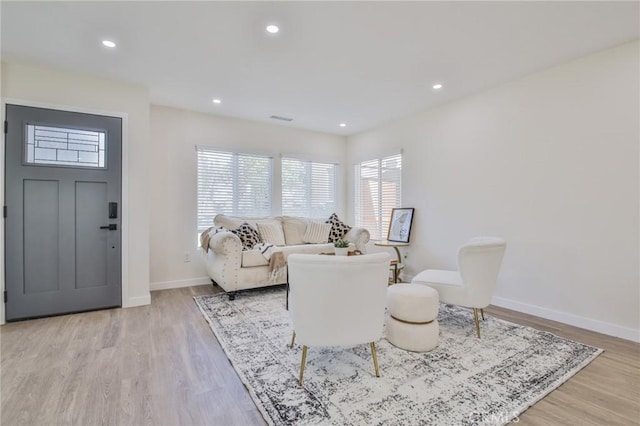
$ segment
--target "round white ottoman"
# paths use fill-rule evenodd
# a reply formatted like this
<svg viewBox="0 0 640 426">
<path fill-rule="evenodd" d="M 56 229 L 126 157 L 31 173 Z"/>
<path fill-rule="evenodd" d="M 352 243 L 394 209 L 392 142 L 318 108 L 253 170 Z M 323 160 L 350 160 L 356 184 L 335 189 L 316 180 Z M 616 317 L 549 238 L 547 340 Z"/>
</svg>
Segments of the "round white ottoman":
<svg viewBox="0 0 640 426">
<path fill-rule="evenodd" d="M 389 313 L 387 320 L 387 340 L 394 345 L 403 349 L 416 352 L 424 352 L 432 350 L 439 344 L 439 327 L 437 319 L 439 308 L 439 298 L 438 293 L 435 289 L 419 284 L 396 284 L 388 287 L 387 294 L 387 305 Z"/>
</svg>

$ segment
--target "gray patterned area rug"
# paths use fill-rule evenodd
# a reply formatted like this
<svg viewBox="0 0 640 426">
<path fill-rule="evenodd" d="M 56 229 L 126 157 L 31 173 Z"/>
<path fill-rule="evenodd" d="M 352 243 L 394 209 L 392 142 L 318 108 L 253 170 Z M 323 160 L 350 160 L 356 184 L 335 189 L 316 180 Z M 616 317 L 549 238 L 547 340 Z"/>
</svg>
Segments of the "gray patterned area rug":
<svg viewBox="0 0 640 426">
<path fill-rule="evenodd" d="M 288 347 L 293 333 L 288 314 L 285 308 L 285 291 L 281 287 L 242 293 L 232 302 L 225 295 L 199 296 L 194 298 L 232 364 L 268 423 L 274 425 L 414 425 L 505 424 L 567 380 L 599 355 L 602 350 L 530 328 L 489 317 L 481 325 L 482 339 L 476 339 L 472 312 L 455 306 L 442 305 L 438 319 L 440 323 L 440 343 L 436 349 L 427 353 L 413 353 L 396 348 L 384 339 L 377 343 L 381 377 L 375 378 L 369 344 L 346 348 L 309 348 L 303 388 L 297 385 L 301 356 L 301 346 Z"/>
</svg>

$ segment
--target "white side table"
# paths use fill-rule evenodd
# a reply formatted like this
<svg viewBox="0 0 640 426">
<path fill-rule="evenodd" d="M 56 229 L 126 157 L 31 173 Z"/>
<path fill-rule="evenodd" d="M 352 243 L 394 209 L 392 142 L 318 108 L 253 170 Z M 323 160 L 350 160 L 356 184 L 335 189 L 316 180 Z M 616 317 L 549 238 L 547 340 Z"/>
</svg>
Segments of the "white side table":
<svg viewBox="0 0 640 426">
<path fill-rule="evenodd" d="M 402 247 L 406 247 L 411 244 L 407 243 L 390 241 L 383 240 L 385 241 L 379 241 L 374 243 L 375 246 L 384 247 L 390 247 L 394 249 L 396 253 L 397 257 L 397 263 L 391 267 L 395 268 L 393 270 L 393 282 L 396 283 L 398 282 L 400 272 L 404 268 L 404 264 L 402 262 L 402 257 L 399 248 Z"/>
</svg>

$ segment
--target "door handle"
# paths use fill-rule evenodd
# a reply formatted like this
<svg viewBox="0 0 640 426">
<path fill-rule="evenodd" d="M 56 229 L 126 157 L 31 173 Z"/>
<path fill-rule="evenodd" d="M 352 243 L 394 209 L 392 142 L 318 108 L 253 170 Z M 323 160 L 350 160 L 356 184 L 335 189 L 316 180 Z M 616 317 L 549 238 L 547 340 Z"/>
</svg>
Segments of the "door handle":
<svg viewBox="0 0 640 426">
<path fill-rule="evenodd" d="M 100 229 L 113 230 L 117 230 L 117 224 L 111 224 L 104 226 L 100 226 Z"/>
</svg>

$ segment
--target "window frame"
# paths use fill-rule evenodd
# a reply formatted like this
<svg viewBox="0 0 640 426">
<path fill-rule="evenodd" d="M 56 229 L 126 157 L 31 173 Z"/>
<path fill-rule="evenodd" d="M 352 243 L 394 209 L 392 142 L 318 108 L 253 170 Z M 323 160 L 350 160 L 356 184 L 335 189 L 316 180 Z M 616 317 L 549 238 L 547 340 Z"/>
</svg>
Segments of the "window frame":
<svg viewBox="0 0 640 426">
<path fill-rule="evenodd" d="M 373 241 L 384 241 L 386 238 L 392 211 L 393 208 L 400 208 L 402 201 L 402 151 L 393 154 L 362 161 L 354 165 L 354 220 L 355 226 L 364 227 L 368 229 Z M 363 181 L 367 178 L 362 178 L 363 168 L 368 168 L 368 171 L 375 170 L 375 178 L 366 179 L 370 182 L 372 181 L 376 182 L 375 194 L 372 194 L 371 214 L 375 217 L 375 224 L 372 230 L 372 222 L 364 220 L 362 190 Z M 395 201 L 389 205 L 385 200 L 388 196 L 385 197 L 384 182 L 390 183 L 396 186 L 395 197 Z M 393 171 L 397 169 L 398 179 L 385 181 L 383 176 L 385 170 Z M 400 166 L 392 168 L 385 168 L 383 163 L 397 161 Z"/>
<path fill-rule="evenodd" d="M 282 215 L 309 217 L 328 217 L 338 209 L 339 205 L 339 189 L 338 191 L 339 164 L 335 161 L 318 159 L 300 156 L 292 154 L 282 154 L 280 160 L 280 211 Z M 299 210 L 297 211 L 287 210 L 285 203 L 288 201 L 285 195 L 285 161 L 297 162 L 303 164 L 306 174 L 304 195 L 306 204 L 304 212 Z M 329 179 L 329 187 L 322 187 L 323 182 L 318 180 L 314 180 L 314 166 L 321 168 L 331 166 L 334 175 Z M 332 203 L 332 207 L 326 208 L 319 212 L 314 214 L 314 194 L 321 194 L 325 188 L 329 198 L 333 199 L 327 203 Z M 314 187 L 314 183 L 318 183 L 320 186 Z"/>
<path fill-rule="evenodd" d="M 213 218 L 218 214 L 225 214 L 233 216 L 271 216 L 273 213 L 274 185 L 274 166 L 273 155 L 262 152 L 253 152 L 249 150 L 234 150 L 203 145 L 196 145 L 196 222 L 197 232 L 200 233 L 209 227 L 214 225 Z M 220 154 L 222 159 L 225 154 L 231 157 L 231 166 L 230 170 L 231 186 L 231 211 L 224 209 L 218 211 L 208 210 L 201 205 L 202 195 L 204 191 L 201 186 L 205 184 L 201 181 L 206 178 L 201 173 L 202 164 L 201 153 L 204 152 L 214 153 L 213 155 Z M 242 195 L 238 189 L 240 177 L 239 172 L 239 166 L 241 159 L 257 158 L 268 160 L 268 170 L 267 175 L 260 178 L 266 178 L 268 182 L 266 186 L 268 193 L 265 198 L 266 202 L 266 208 L 261 211 L 255 211 L 248 214 L 241 211 L 238 197 Z M 212 196 L 209 200 L 216 200 Z"/>
</svg>

